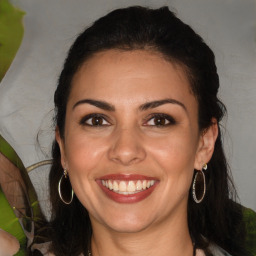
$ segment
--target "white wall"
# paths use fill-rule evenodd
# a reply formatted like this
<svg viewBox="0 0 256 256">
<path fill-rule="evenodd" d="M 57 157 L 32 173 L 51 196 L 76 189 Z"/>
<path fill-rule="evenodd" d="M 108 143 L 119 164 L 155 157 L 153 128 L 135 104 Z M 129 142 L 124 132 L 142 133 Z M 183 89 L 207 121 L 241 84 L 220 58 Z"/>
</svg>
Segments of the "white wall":
<svg viewBox="0 0 256 256">
<path fill-rule="evenodd" d="M 193 27 L 205 40 L 211 46 L 215 53 L 221 82 L 221 98 L 228 108 L 228 117 L 223 124 L 226 128 L 225 139 L 225 148 L 242 204 L 256 210 L 256 166 L 254 161 L 256 157 L 256 85 L 255 4 L 254 0 L 176 0 L 172 1 L 164 0 L 153 1 L 119 0 L 15 0 L 11 2 L 27 12 L 24 19 L 25 33 L 22 45 L 8 73 L 0 85 L 0 133 L 10 142 L 27 166 L 51 156 L 49 154 L 54 128 L 50 125 L 53 112 L 53 96 L 57 79 L 63 63 L 67 50 L 80 31 L 94 20 L 112 9 L 133 5 L 144 5 L 154 7 L 166 5 L 175 10 L 179 17 Z M 47 170 L 31 176 L 38 189 L 45 182 Z M 39 135 L 40 148 L 36 140 L 37 134 Z M 40 196 L 46 196 L 41 189 Z"/>
</svg>

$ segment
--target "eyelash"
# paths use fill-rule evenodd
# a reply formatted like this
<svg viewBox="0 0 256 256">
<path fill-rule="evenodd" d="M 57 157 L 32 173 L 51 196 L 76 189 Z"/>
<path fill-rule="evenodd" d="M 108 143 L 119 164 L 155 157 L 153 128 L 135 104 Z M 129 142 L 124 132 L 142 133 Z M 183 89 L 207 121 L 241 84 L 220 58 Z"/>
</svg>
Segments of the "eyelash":
<svg viewBox="0 0 256 256">
<path fill-rule="evenodd" d="M 149 118 L 148 117 L 144 123 L 143 121 L 143 125 L 146 126 L 164 127 L 172 125 L 175 125 L 176 123 L 175 119 L 171 116 L 166 114 L 160 113 L 153 113 L 155 114 L 151 114 Z M 111 124 L 104 115 L 100 114 L 89 114 L 82 118 L 79 123 L 80 125 L 84 125 L 94 127 L 110 126 Z M 164 121 L 164 123 L 162 123 L 160 122 L 159 124 L 153 123 L 155 124 L 149 124 L 150 121 L 156 121 L 157 119 L 161 121 Z M 100 123 L 97 124 L 93 124 L 93 118 L 95 118 L 94 122 L 95 121 Z M 91 120 L 89 125 L 88 121 Z M 167 120 L 167 124 L 166 122 Z"/>
</svg>

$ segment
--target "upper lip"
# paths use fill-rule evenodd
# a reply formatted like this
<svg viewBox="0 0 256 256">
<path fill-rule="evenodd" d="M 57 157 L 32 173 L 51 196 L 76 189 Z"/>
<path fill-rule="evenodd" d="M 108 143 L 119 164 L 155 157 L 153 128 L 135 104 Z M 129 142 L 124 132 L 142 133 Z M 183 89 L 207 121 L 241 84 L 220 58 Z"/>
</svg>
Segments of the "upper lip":
<svg viewBox="0 0 256 256">
<path fill-rule="evenodd" d="M 143 175 L 137 174 L 109 174 L 100 177 L 96 179 L 99 180 L 121 180 L 125 181 L 136 180 L 158 180 L 157 178 Z"/>
</svg>

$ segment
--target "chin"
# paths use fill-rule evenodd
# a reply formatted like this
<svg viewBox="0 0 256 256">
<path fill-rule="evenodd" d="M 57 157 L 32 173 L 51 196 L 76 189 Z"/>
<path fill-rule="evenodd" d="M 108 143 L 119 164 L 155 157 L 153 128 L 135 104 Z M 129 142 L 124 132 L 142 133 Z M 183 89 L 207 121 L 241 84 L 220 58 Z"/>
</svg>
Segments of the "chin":
<svg viewBox="0 0 256 256">
<path fill-rule="evenodd" d="M 150 216 L 147 216 L 147 218 L 145 218 L 145 214 L 139 215 L 133 214 L 129 213 L 131 214 L 123 215 L 117 214 L 117 215 L 113 217 L 113 215 L 104 221 L 106 226 L 113 230 L 117 232 L 124 233 L 136 233 L 144 230 L 148 227 L 150 226 L 153 221 L 151 220 Z"/>
<path fill-rule="evenodd" d="M 132 222 L 134 223 L 116 223 L 108 227 L 110 228 L 114 231 L 120 233 L 138 233 L 146 229 L 149 225 L 148 225 L 144 223 L 136 223 Z"/>
</svg>

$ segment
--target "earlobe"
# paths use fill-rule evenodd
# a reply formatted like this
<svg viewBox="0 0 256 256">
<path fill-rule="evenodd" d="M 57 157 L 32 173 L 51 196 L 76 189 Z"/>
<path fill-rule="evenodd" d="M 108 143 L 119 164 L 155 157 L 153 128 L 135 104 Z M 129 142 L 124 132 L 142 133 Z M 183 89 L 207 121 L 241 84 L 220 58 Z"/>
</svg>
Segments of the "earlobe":
<svg viewBox="0 0 256 256">
<path fill-rule="evenodd" d="M 215 143 L 218 136 L 218 124 L 216 119 L 214 118 L 213 117 L 211 126 L 204 130 L 200 136 L 200 140 L 198 145 L 198 149 L 196 155 L 194 167 L 194 169 L 201 170 L 204 164 L 209 162 L 213 154 L 215 146 Z"/>
<path fill-rule="evenodd" d="M 67 169 L 68 168 L 67 166 L 65 154 L 64 145 L 64 141 L 61 137 L 60 132 L 58 127 L 56 127 L 55 132 L 55 138 L 59 146 L 61 155 L 61 162 L 63 169 Z"/>
</svg>

